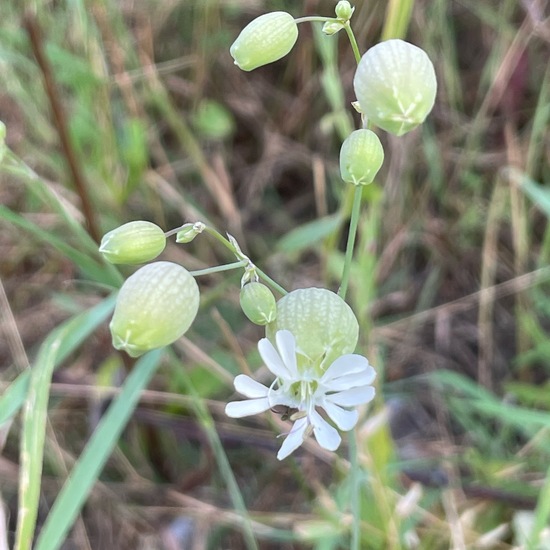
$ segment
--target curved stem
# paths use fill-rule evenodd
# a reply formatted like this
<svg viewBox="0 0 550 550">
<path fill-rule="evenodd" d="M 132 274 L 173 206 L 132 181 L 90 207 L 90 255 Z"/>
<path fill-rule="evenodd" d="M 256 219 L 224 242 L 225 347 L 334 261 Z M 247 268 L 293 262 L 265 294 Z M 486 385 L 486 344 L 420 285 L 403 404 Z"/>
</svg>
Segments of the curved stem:
<svg viewBox="0 0 550 550">
<path fill-rule="evenodd" d="M 338 293 L 341 298 L 345 300 L 350 276 L 352 258 L 357 231 L 359 217 L 360 213 L 362 194 L 362 186 L 356 186 L 354 193 L 354 199 L 351 216 L 346 250 L 344 267 L 342 277 L 342 281 Z"/>
<path fill-rule="evenodd" d="M 357 42 L 349 21 L 347 21 L 344 26 L 346 32 L 357 63 L 359 63 L 361 56 Z"/>
<path fill-rule="evenodd" d="M 216 230 L 211 227 L 206 226 L 204 230 L 206 232 L 227 248 L 241 260 L 245 262 L 245 267 L 248 265 L 252 265 L 257 275 L 261 278 L 280 294 L 284 295 L 288 294 L 286 290 L 272 279 L 264 272 L 255 265 L 238 247 L 235 240 L 233 239 L 234 243 L 222 235 Z"/>
<path fill-rule="evenodd" d="M 294 20 L 296 24 L 299 24 L 305 22 L 319 22 L 338 21 L 337 19 L 333 17 L 317 16 L 303 16 L 305 17 L 295 18 Z"/>
</svg>

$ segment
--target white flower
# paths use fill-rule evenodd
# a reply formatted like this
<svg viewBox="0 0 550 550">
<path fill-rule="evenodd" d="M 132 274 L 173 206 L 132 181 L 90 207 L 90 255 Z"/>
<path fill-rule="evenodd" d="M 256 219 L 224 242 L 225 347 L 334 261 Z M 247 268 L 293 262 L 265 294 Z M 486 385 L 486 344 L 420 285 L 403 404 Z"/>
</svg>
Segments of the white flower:
<svg viewBox="0 0 550 550">
<path fill-rule="evenodd" d="M 372 383 L 377 375 L 364 356 L 353 354 L 341 355 L 323 373 L 318 365 L 312 364 L 296 350 L 296 340 L 289 330 L 281 330 L 276 333 L 277 350 L 266 337 L 259 341 L 258 348 L 263 361 L 276 378 L 269 388 L 245 375 L 238 375 L 234 382 L 235 389 L 249 399 L 243 401 L 227 403 L 225 411 L 228 416 L 238 418 L 260 413 L 278 405 L 282 405 L 297 410 L 291 417 L 295 422 L 278 453 L 277 458 L 281 461 L 299 447 L 312 431 L 319 444 L 327 450 L 337 450 L 342 440 L 337 430 L 323 418 L 315 408 L 320 407 L 341 431 L 350 431 L 358 421 L 358 412 L 349 408 L 371 401 L 375 393 Z"/>
</svg>

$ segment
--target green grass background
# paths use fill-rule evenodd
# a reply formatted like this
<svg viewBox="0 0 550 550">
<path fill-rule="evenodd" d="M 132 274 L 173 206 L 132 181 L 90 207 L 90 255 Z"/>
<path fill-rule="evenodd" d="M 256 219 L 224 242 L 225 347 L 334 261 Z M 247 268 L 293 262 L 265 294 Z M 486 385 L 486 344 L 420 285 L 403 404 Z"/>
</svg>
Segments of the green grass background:
<svg viewBox="0 0 550 550">
<path fill-rule="evenodd" d="M 317 285 L 338 289 L 353 193 L 339 181 L 338 152 L 342 139 L 360 123 L 351 106 L 355 60 L 345 36 L 324 37 L 315 25 L 302 24 L 296 48 L 285 59 L 248 74 L 233 66 L 228 48 L 246 22 L 267 11 L 286 10 L 295 15 L 333 15 L 334 1 L 184 0 L 121 2 L 117 0 L 5 1 L 0 24 L 0 118 L 8 127 L 0 177 L 0 548 L 85 549 L 207 548 L 328 549 L 550 548 L 550 434 L 550 265 L 550 165 L 550 38 L 548 4 L 534 0 L 401 0 L 357 2 L 352 24 L 362 53 L 383 38 L 402 37 L 424 48 L 435 64 L 439 85 L 435 108 L 423 127 L 399 139 L 380 132 L 387 156 L 376 182 L 365 189 L 348 298 L 362 326 L 359 349 L 377 369 L 377 399 L 362 415 L 355 436 L 357 468 L 351 476 L 346 444 L 335 455 L 310 444 L 286 462 L 276 461 L 277 433 L 289 429 L 273 414 L 236 423 L 222 414 L 236 374 L 262 368 L 256 347 L 263 330 L 248 323 L 238 306 L 240 272 L 200 276 L 201 311 L 191 330 L 169 350 L 131 361 L 111 348 L 108 326 L 114 291 L 134 268 L 115 269 L 100 258 L 94 238 L 125 222 L 145 218 L 167 230 L 199 219 L 233 235 L 258 266 L 288 289 Z M 234 261 L 216 242 L 203 235 L 186 245 L 170 244 L 161 257 L 195 270 Z M 32 33 L 48 64 L 54 99 L 64 114 L 69 150 L 63 145 L 61 125 L 30 39 Z"/>
</svg>

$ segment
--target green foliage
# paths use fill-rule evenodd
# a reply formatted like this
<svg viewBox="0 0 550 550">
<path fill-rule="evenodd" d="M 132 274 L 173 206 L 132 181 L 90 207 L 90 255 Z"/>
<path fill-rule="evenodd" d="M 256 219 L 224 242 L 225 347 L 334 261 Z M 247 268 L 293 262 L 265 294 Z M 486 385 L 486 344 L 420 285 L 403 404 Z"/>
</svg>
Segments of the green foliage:
<svg viewBox="0 0 550 550">
<path fill-rule="evenodd" d="M 16 489 L 12 475 L 0 474 L 1 497 L 19 526 L 17 547 L 56 548 L 64 544 L 94 548 L 100 535 L 108 548 L 144 546 L 143 533 L 152 524 L 150 546 L 161 547 L 160 532 L 172 525 L 156 516 L 159 493 L 167 515 L 212 518 L 204 547 L 404 548 L 417 536 L 418 548 L 478 547 L 492 535 L 495 548 L 526 544 L 518 533 L 514 497 L 528 498 L 533 510 L 526 537 L 534 549 L 550 518 L 550 447 L 548 263 L 550 259 L 548 136 L 550 77 L 543 34 L 524 30 L 541 28 L 535 11 L 521 11 L 517 2 L 379 1 L 356 3 L 351 21 L 361 54 L 383 39 L 402 38 L 423 48 L 435 64 L 439 87 L 435 109 L 422 128 L 398 139 L 379 133 L 386 159 L 375 182 L 363 190 L 352 261 L 344 249 L 357 195 L 342 186 L 338 171 L 339 145 L 362 121 L 352 109 L 354 61 L 343 24 L 333 36 L 322 34 L 323 21 L 299 23 L 300 38 L 286 59 L 244 75 L 233 64 L 228 49 L 246 23 L 265 12 L 279 10 L 302 16 L 296 2 L 144 2 L 126 7 L 115 0 L 33 4 L 77 164 L 91 197 L 92 211 L 86 214 L 59 136 L 59 127 L 24 25 L 21 2 L 3 2 L 0 35 L 1 118 L 6 126 L 6 148 L 0 147 L 0 277 L 9 301 L 1 303 L 3 341 L 0 374 L 0 444 L 7 465 L 18 464 L 22 482 Z M 238 303 L 239 278 L 248 263 L 246 254 L 285 287 L 324 286 L 337 290 L 345 266 L 350 267 L 348 301 L 360 323 L 359 352 L 367 354 L 378 371 L 377 404 L 363 414 L 355 437 L 336 454 L 325 454 L 313 444 L 281 465 L 276 459 L 272 432 L 289 431 L 275 413 L 241 424 L 227 420 L 222 409 L 232 393 L 232 378 L 250 368 L 261 378 L 265 372 L 255 346 L 264 331 L 247 323 Z M 245 254 L 236 258 L 230 242 L 205 233 L 184 245 L 168 244 L 163 256 L 200 274 L 201 318 L 164 358 L 155 352 L 134 363 L 112 351 L 106 323 L 116 297 L 104 298 L 135 270 L 106 264 L 87 228 L 95 221 L 102 232 L 135 219 L 150 219 L 164 229 L 199 220 L 234 235 Z M 396 422 L 389 397 L 398 383 L 411 402 L 427 404 L 429 421 L 404 442 L 390 433 L 386 419 Z M 450 488 L 410 485 L 402 473 L 413 466 L 434 469 L 450 465 L 467 498 L 454 502 Z M 120 514 L 84 506 L 94 485 L 105 483 L 104 497 Z M 467 493 L 471 485 L 489 490 L 484 500 Z M 422 424 L 425 418 L 413 412 L 406 419 Z M 85 527 L 68 534 L 78 516 Z M 102 391 L 114 396 L 110 403 L 99 399 Z"/>
</svg>

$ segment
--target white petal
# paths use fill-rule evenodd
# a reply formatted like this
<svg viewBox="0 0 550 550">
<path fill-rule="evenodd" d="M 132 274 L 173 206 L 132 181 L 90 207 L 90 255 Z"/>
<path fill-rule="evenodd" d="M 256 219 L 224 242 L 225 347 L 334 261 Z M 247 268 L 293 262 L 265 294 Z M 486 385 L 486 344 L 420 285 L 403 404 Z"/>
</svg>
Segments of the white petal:
<svg viewBox="0 0 550 550">
<path fill-rule="evenodd" d="M 269 392 L 269 388 L 258 382 L 246 375 L 241 374 L 236 377 L 234 381 L 234 386 L 237 392 L 247 397 L 252 398 L 266 397 Z"/>
<path fill-rule="evenodd" d="M 309 423 L 307 417 L 303 417 L 295 422 L 291 431 L 285 439 L 277 455 L 277 460 L 282 460 L 288 456 L 303 443 L 305 432 Z"/>
<path fill-rule="evenodd" d="M 297 377 L 296 347 L 295 339 L 292 333 L 287 330 L 281 330 L 276 333 L 276 340 L 278 351 L 283 362 L 293 377 Z"/>
<path fill-rule="evenodd" d="M 321 381 L 327 383 L 327 382 L 336 378 L 350 374 L 357 373 L 362 371 L 369 367 L 368 360 L 363 356 L 356 354 L 348 354 L 339 357 L 331 364 L 322 376 Z"/>
<path fill-rule="evenodd" d="M 315 410 L 308 416 L 314 427 L 314 435 L 320 446 L 328 450 L 333 451 L 337 449 L 341 442 L 341 438 L 337 430 L 325 421 Z"/>
<path fill-rule="evenodd" d="M 333 380 L 324 381 L 323 384 L 325 391 L 338 391 L 371 384 L 373 382 L 376 375 L 375 370 L 370 367 L 361 372 L 350 374 L 332 379 Z"/>
<path fill-rule="evenodd" d="M 282 360 L 277 351 L 267 338 L 262 338 L 258 344 L 258 350 L 265 364 L 274 375 L 285 379 L 289 379 L 291 375 Z"/>
<path fill-rule="evenodd" d="M 254 399 L 228 403 L 225 408 L 226 415 L 233 418 L 239 418 L 256 414 L 266 411 L 271 407 L 271 404 L 267 398 Z"/>
<path fill-rule="evenodd" d="M 371 386 L 364 386 L 355 388 L 324 396 L 326 400 L 338 405 L 348 407 L 356 406 L 362 404 L 367 403 L 373 399 L 375 395 L 375 389 Z"/>
<path fill-rule="evenodd" d="M 355 410 L 350 411 L 342 408 L 329 401 L 325 400 L 320 406 L 325 410 L 330 418 L 341 431 L 349 431 L 356 425 L 358 418 L 358 412 Z"/>
</svg>

